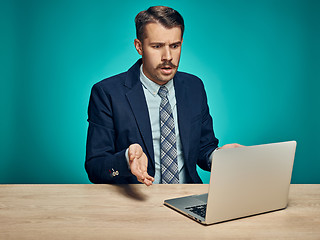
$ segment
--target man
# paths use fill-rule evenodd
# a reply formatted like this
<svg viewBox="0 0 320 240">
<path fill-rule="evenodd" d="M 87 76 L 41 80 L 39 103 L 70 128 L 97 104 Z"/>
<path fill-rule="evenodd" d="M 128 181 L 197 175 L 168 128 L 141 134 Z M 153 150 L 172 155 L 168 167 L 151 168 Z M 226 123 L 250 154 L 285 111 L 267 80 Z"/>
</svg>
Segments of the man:
<svg viewBox="0 0 320 240">
<path fill-rule="evenodd" d="M 143 183 L 148 186 L 153 183 L 198 183 L 202 182 L 196 170 L 196 164 L 205 170 L 210 171 L 211 155 L 218 146 L 218 140 L 213 133 L 212 119 L 209 113 L 206 95 L 202 81 L 195 76 L 177 71 L 180 59 L 181 47 L 183 41 L 184 23 L 183 19 L 178 12 L 168 7 L 157 6 L 141 12 L 135 18 L 137 37 L 134 41 L 135 48 L 142 57 L 128 71 L 106 79 L 94 85 L 91 94 L 88 111 L 88 126 L 87 151 L 85 167 L 91 182 L 96 183 Z M 229 144 L 221 148 L 237 147 L 237 144 Z"/>
</svg>

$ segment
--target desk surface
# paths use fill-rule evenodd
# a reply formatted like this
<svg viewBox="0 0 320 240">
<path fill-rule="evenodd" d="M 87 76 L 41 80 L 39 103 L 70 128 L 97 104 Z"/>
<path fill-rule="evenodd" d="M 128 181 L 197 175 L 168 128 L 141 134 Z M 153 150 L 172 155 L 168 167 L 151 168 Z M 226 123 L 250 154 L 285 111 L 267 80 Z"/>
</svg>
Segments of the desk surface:
<svg viewBox="0 0 320 240">
<path fill-rule="evenodd" d="M 204 226 L 164 206 L 163 201 L 168 198 L 178 197 L 193 194 L 207 193 L 208 185 L 155 185 L 148 187 L 141 185 L 89 185 L 0 185 L 0 239 L 135 239 L 221 239 L 320 239 L 320 185 L 291 185 L 289 197 L 289 205 L 287 209 L 266 214 L 241 219 L 208 226 Z"/>
</svg>

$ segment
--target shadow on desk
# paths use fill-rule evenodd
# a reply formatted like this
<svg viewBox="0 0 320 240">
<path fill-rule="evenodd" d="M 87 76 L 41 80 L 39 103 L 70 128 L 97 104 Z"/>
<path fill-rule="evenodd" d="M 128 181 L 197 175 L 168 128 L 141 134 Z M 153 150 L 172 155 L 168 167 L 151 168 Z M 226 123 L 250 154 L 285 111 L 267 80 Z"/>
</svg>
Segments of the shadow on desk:
<svg viewBox="0 0 320 240">
<path fill-rule="evenodd" d="M 114 187 L 115 191 L 125 196 L 134 200 L 141 201 L 146 201 L 148 197 L 148 196 L 141 191 L 141 186 L 138 186 L 141 184 L 113 184 L 115 185 L 110 185 Z"/>
</svg>

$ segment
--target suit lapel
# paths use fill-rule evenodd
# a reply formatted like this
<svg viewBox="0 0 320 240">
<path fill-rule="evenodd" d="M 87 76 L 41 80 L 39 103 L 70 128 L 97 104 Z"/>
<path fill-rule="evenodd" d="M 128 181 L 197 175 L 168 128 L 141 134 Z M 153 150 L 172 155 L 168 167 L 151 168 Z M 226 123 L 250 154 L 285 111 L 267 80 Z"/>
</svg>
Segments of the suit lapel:
<svg viewBox="0 0 320 240">
<path fill-rule="evenodd" d="M 187 161 L 189 153 L 189 146 L 190 126 L 190 122 L 189 99 L 187 95 L 187 91 L 186 87 L 183 83 L 183 79 L 181 79 L 176 75 L 174 79 L 175 94 L 176 98 L 177 109 L 178 121 L 180 137 L 185 160 Z"/>
<path fill-rule="evenodd" d="M 141 64 L 140 59 L 130 70 L 129 68 L 128 74 L 125 85 L 130 88 L 126 95 L 134 116 L 140 133 L 150 159 L 154 166 L 154 154 L 152 138 L 152 133 L 148 109 L 145 97 L 140 80 L 139 68 Z"/>
</svg>

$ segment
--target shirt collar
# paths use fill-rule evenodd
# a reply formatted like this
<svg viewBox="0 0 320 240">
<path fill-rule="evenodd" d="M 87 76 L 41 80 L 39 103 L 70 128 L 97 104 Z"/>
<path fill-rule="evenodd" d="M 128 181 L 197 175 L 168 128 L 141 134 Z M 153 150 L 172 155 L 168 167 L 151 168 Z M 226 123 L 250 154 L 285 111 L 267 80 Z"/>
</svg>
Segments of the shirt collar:
<svg viewBox="0 0 320 240">
<path fill-rule="evenodd" d="M 141 64 L 140 69 L 140 80 L 144 87 L 154 96 L 158 95 L 159 87 L 160 89 L 161 85 L 159 85 L 151 80 L 147 77 L 145 75 L 143 72 L 143 64 Z M 168 87 L 167 88 L 169 93 L 173 90 L 173 82 L 171 78 L 164 86 Z"/>
</svg>

